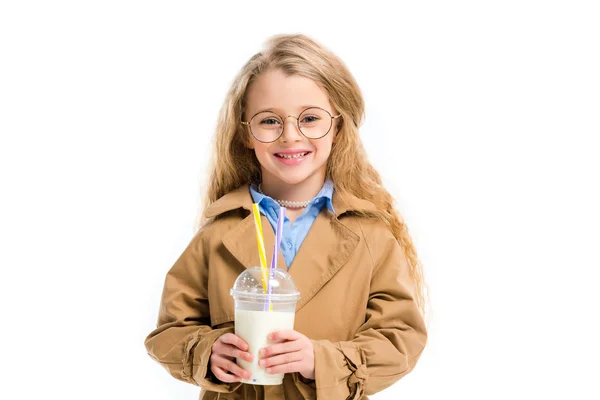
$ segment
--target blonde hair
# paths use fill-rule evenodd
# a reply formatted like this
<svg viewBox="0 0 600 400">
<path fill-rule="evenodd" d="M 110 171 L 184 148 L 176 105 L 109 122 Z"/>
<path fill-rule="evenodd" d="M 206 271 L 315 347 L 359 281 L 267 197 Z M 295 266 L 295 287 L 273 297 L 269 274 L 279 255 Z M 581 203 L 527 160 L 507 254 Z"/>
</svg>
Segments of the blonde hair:
<svg viewBox="0 0 600 400">
<path fill-rule="evenodd" d="M 421 312 L 425 312 L 425 287 L 422 268 L 406 226 L 396 209 L 391 194 L 384 188 L 380 175 L 369 162 L 359 136 L 359 128 L 364 112 L 364 101 L 359 87 L 354 78 L 341 60 L 327 49 L 307 36 L 299 34 L 283 34 L 268 38 L 263 51 L 256 54 L 245 64 L 234 80 L 219 114 L 216 130 L 213 156 L 204 209 L 227 193 L 245 184 L 261 181 L 261 168 L 253 150 L 245 146 L 247 133 L 242 125 L 247 87 L 262 73 L 271 69 L 280 69 L 289 75 L 298 75 L 312 79 L 326 91 L 333 106 L 342 116 L 337 127 L 338 133 L 327 164 L 327 177 L 334 182 L 335 190 L 341 193 L 348 192 L 359 198 L 365 199 L 375 204 L 378 212 L 358 213 L 365 217 L 377 218 L 385 222 L 403 249 L 408 261 L 411 276 L 416 286 L 416 300 Z M 198 224 L 202 224 L 207 221 L 203 215 Z"/>
</svg>

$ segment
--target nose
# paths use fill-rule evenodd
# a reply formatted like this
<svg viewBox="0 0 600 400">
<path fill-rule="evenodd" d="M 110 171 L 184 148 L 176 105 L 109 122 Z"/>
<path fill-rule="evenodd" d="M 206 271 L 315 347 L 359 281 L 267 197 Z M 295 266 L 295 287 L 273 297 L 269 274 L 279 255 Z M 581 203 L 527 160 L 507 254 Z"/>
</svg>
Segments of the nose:
<svg viewBox="0 0 600 400">
<path fill-rule="evenodd" d="M 283 132 L 280 138 L 285 142 L 292 141 L 300 141 L 303 139 L 303 135 L 299 130 L 297 124 L 297 117 L 290 115 L 284 119 L 282 128 Z M 291 118 L 291 120 L 287 120 Z"/>
</svg>

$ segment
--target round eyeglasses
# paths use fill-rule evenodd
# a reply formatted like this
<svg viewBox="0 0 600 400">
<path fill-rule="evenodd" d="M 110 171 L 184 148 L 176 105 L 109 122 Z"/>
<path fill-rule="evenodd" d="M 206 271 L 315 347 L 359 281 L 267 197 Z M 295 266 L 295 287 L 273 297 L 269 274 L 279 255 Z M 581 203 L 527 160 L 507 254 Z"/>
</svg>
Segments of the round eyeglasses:
<svg viewBox="0 0 600 400">
<path fill-rule="evenodd" d="M 309 139 L 320 139 L 328 134 L 333 124 L 333 120 L 339 118 L 341 114 L 333 116 L 327 111 L 318 107 L 310 107 L 301 112 L 298 117 L 287 115 L 296 119 L 298 128 L 302 135 Z M 249 127 L 251 133 L 256 140 L 263 143 L 270 143 L 279 139 L 283 133 L 283 129 L 285 118 L 271 111 L 263 111 L 254 115 L 248 122 L 242 121 L 241 123 Z"/>
</svg>

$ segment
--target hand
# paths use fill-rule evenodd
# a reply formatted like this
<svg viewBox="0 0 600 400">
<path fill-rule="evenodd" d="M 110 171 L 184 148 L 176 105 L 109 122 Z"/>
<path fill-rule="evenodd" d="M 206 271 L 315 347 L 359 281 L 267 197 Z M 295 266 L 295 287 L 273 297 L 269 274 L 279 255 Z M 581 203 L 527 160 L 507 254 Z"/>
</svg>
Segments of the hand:
<svg viewBox="0 0 600 400">
<path fill-rule="evenodd" d="M 212 352 L 209 362 L 211 371 L 220 381 L 229 383 L 234 382 L 239 382 L 243 379 L 251 379 L 251 373 L 238 366 L 235 362 L 236 357 L 249 362 L 253 361 L 253 355 L 247 352 L 249 348 L 248 344 L 238 336 L 232 333 L 228 333 L 219 337 L 213 344 L 211 348 Z"/>
<path fill-rule="evenodd" d="M 314 350 L 312 341 L 302 334 L 293 330 L 286 330 L 271 333 L 268 338 L 270 340 L 283 340 L 283 342 L 261 349 L 259 353 L 261 357 L 259 361 L 259 366 L 266 368 L 267 373 L 272 374 L 298 372 L 306 379 L 315 379 Z"/>
</svg>

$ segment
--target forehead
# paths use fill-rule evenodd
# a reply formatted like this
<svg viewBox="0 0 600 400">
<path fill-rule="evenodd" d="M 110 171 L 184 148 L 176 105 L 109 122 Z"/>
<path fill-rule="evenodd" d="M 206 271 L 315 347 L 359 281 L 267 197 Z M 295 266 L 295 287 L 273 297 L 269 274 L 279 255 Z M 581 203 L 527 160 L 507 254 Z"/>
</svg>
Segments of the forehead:
<svg viewBox="0 0 600 400">
<path fill-rule="evenodd" d="M 246 110 L 251 113 L 261 110 L 268 109 L 284 112 L 295 112 L 300 111 L 307 105 L 318 106 L 327 109 L 331 109 L 329 99 L 325 91 L 313 80 L 299 75 L 294 75 L 286 76 L 284 72 L 278 69 L 264 72 L 249 86 L 246 96 Z"/>
</svg>

